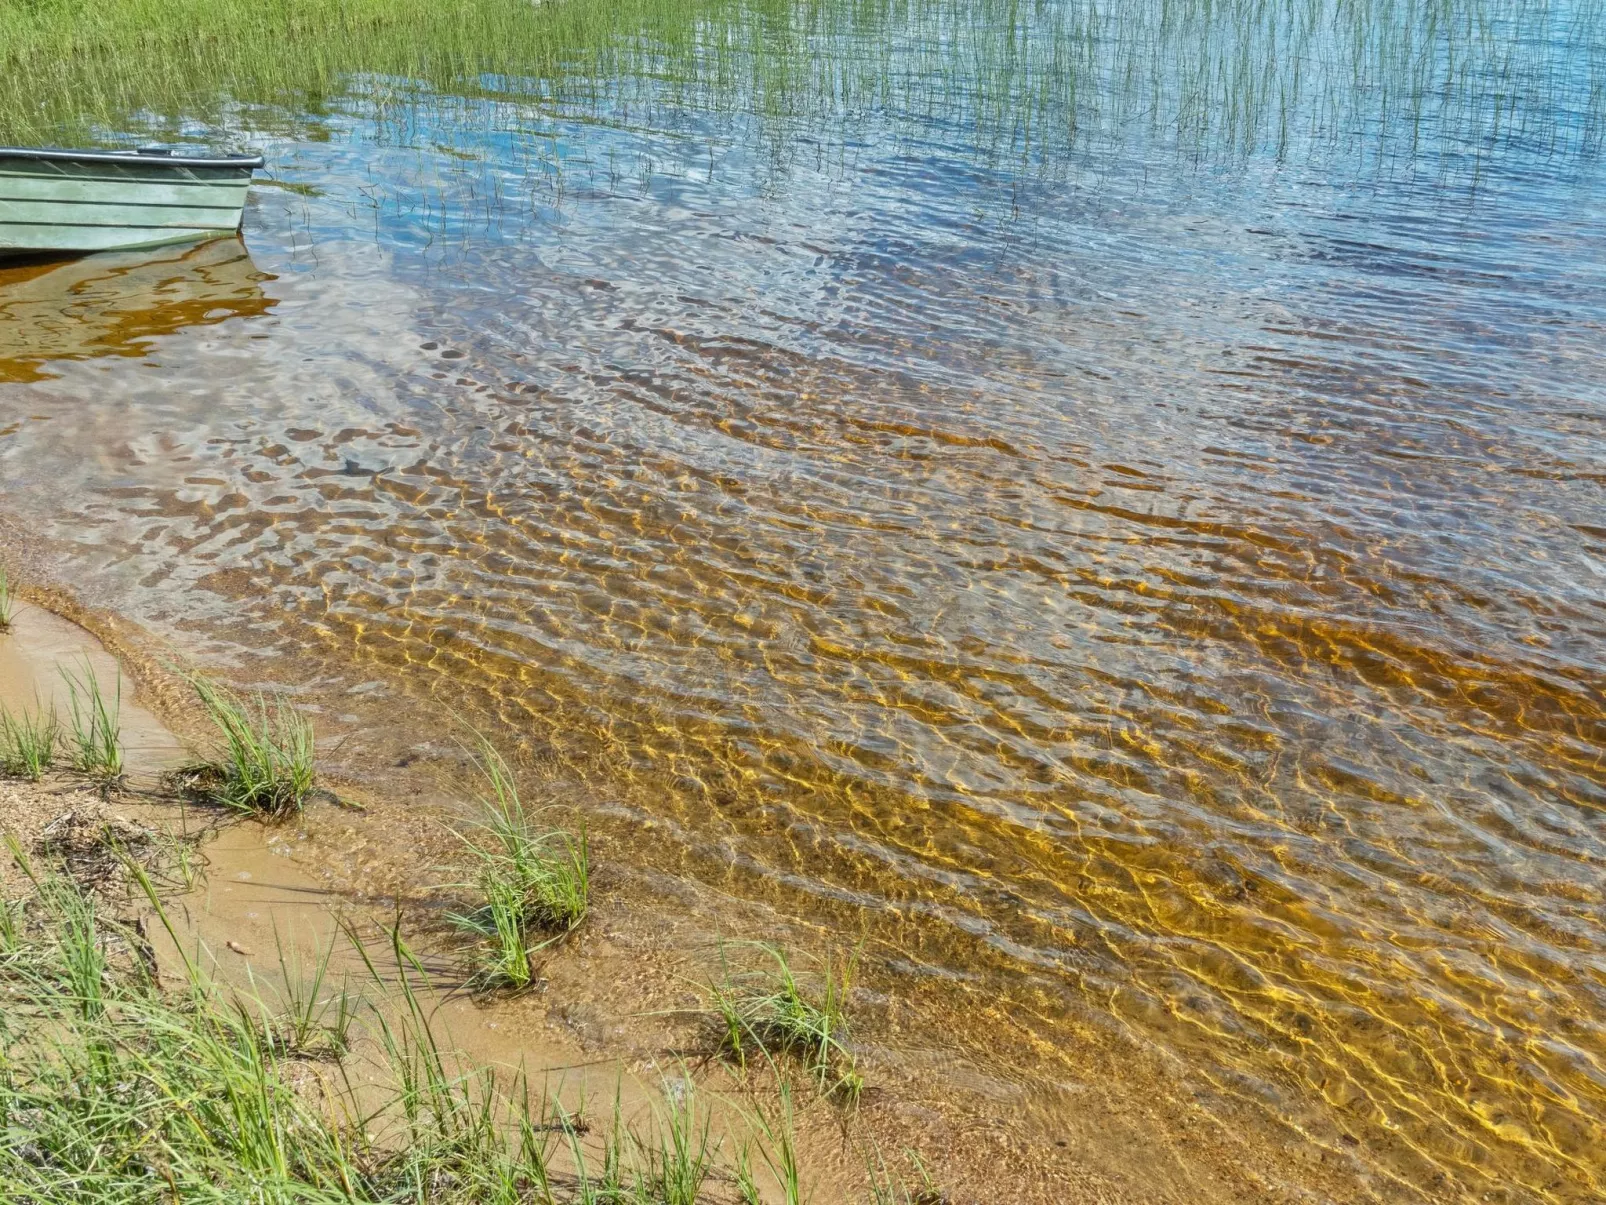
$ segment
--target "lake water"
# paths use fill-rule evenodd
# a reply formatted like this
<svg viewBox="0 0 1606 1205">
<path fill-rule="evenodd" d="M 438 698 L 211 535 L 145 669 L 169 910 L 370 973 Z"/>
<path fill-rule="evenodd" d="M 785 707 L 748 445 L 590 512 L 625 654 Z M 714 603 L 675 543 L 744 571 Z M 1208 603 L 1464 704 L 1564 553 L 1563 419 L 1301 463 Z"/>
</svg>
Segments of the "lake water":
<svg viewBox="0 0 1606 1205">
<path fill-rule="evenodd" d="M 292 124 L 235 111 L 228 127 L 268 155 L 239 243 L 0 272 L 0 503 L 88 593 L 238 681 L 276 676 L 311 699 L 344 696 L 354 730 L 372 731 L 444 705 L 583 781 L 600 826 L 654 819 L 645 864 L 902 946 L 870 945 L 879 973 L 998 1007 L 1023 1044 L 1102 1024 L 1185 1068 L 1204 1111 L 1257 1119 L 1353 1162 L 1365 1198 L 1585 1202 L 1606 1196 L 1606 208 L 1586 98 L 1603 65 L 1599 26 L 1562 23 L 1550 54 L 1565 88 L 1515 104 L 1507 126 L 1427 124 L 1413 138 L 1363 109 L 1227 145 L 1208 105 L 1200 139 L 1108 112 L 1073 137 L 1052 105 L 1036 129 L 987 121 L 988 88 L 956 67 L 950 111 L 918 89 L 787 114 L 644 73 L 580 100 L 504 88 L 374 110 L 374 80 Z M 883 41 L 889 62 L 923 71 L 918 28 Z"/>
</svg>

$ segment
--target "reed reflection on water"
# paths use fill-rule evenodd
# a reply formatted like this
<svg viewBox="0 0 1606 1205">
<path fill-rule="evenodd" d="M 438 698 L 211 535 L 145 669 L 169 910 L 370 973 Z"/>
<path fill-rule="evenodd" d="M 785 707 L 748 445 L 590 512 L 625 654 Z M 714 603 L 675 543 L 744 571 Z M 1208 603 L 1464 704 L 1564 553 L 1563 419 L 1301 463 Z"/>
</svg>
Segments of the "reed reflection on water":
<svg viewBox="0 0 1606 1205">
<path fill-rule="evenodd" d="M 325 692 L 381 674 L 400 693 L 446 701 L 584 776 L 610 812 L 664 821 L 644 861 L 919 944 L 920 967 L 1048 1038 L 1091 1005 L 1196 1070 L 1207 1107 L 1251 1109 L 1356 1162 L 1376 1199 L 1596 1200 L 1606 1191 L 1606 672 L 1606 214 L 1594 161 L 1506 141 L 1462 172 L 1457 147 L 1427 147 L 1432 169 L 1279 158 L 1274 147 L 1206 166 L 1152 145 L 1024 167 L 972 142 L 975 126 L 931 118 L 921 134 L 847 122 L 778 158 L 744 112 L 706 112 L 666 88 L 647 112 L 444 99 L 377 122 L 360 97 L 270 149 L 274 175 L 319 191 L 261 190 L 247 221 L 254 259 L 277 276 L 272 309 L 155 342 L 143 362 L 59 362 L 55 381 L 0 386 L 5 508 L 63 544 L 86 580 L 116 583 L 117 606 L 213 662 L 293 649 L 302 684 Z M 383 726 L 395 703 L 350 707 Z"/>
</svg>

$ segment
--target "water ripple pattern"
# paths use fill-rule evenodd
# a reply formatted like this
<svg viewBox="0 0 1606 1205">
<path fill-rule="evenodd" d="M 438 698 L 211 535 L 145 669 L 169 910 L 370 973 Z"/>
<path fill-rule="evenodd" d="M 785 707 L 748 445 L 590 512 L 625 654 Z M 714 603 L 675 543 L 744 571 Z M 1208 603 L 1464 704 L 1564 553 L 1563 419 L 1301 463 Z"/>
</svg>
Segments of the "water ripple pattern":
<svg viewBox="0 0 1606 1205">
<path fill-rule="evenodd" d="M 1091 1007 L 1197 1070 L 1211 1100 L 1258 1111 L 1365 1167 L 1377 1200 L 1599 1201 L 1606 1189 L 1606 206 L 1594 166 L 1532 158 L 1462 177 L 1318 170 L 1262 154 L 1223 168 L 1143 153 L 1008 171 L 944 122 L 793 147 L 779 164 L 739 115 L 530 113 L 492 98 L 452 104 L 408 131 L 335 107 L 317 136 L 270 144 L 272 174 L 306 189 L 258 189 L 248 221 L 250 302 L 190 326 L 153 316 L 145 343 L 0 376 L 3 503 L 115 590 L 119 606 L 209 658 L 298 649 L 307 676 L 386 673 L 587 774 L 599 798 L 658 817 L 671 837 L 642 857 L 740 889 L 924 926 L 919 973 L 1000 997 L 1050 1041 L 1061 1019 Z"/>
</svg>

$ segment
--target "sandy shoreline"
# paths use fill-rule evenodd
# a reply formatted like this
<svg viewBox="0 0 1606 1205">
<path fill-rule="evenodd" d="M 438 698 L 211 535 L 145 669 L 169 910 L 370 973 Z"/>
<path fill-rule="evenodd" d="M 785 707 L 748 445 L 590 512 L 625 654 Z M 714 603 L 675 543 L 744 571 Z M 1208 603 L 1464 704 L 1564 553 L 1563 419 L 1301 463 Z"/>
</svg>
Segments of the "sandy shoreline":
<svg viewBox="0 0 1606 1205">
<path fill-rule="evenodd" d="M 51 660 L 89 655 L 109 665 L 115 648 L 140 749 L 131 751 L 143 807 L 188 826 L 207 826 L 205 887 L 184 908 L 189 935 L 208 950 L 222 975 L 273 975 L 263 957 L 289 934 L 312 947 L 331 938 L 337 917 L 377 933 L 398 920 L 426 957 L 443 994 L 442 1017 L 456 1047 L 481 1064 L 545 1069 L 579 1095 L 607 1096 L 623 1078 L 647 1084 L 690 1059 L 719 1091 L 737 1091 L 739 1078 L 707 1056 L 700 992 L 718 956 L 695 918 L 640 908 L 628 849 L 605 845 L 600 852 L 597 902 L 584 926 L 542 963 L 536 991 L 492 1000 L 462 992 L 462 941 L 443 920 L 453 878 L 451 825 L 475 793 L 467 761 L 439 739 L 426 745 L 447 767 L 439 792 L 392 797 L 368 782 L 325 776 L 323 797 L 288 824 L 266 825 L 183 811 L 155 787 L 157 772 L 209 740 L 204 721 L 167 658 L 145 649 L 114 621 L 89 616 L 62 593 L 29 591 L 50 609 L 25 610 L 15 632 L 0 639 L 0 698 L 14 706 L 43 686 Z M 852 1112 L 815 1100 L 799 1114 L 799 1142 L 817 1203 L 867 1200 L 866 1151 L 914 1152 L 950 1202 L 1292 1201 L 1309 1198 L 1265 1152 L 1237 1162 L 1206 1126 L 1157 1099 L 1136 1113 L 1118 1082 L 1122 1064 L 1112 1056 L 1053 1101 L 1032 1100 L 962 1050 L 974 1050 L 1005 1017 L 976 1015 L 972 1031 L 930 1032 L 917 1003 L 860 991 L 855 1002 L 859 1050 L 869 1089 Z M 66 810 L 120 815 L 136 805 L 133 795 L 105 799 L 60 774 L 41 785 L 0 782 L 0 821 L 27 844 Z M 1345 1193 L 1343 1171 L 1312 1154 L 1291 1169 L 1324 1183 L 1326 1200 L 1370 1200 L 1364 1192 Z M 800 932 L 795 926 L 731 900 L 732 930 Z M 108 644 L 57 612 L 91 622 Z M 1146 1151 L 1141 1167 L 1127 1157 L 1135 1146 Z"/>
<path fill-rule="evenodd" d="M 206 830 L 199 844 L 205 884 L 183 900 L 184 930 L 223 977 L 273 981 L 275 950 L 283 943 L 307 952 L 332 940 L 337 919 L 379 933 L 399 916 L 437 976 L 440 1020 L 454 1047 L 478 1064 L 540 1069 L 577 1100 L 607 1098 L 621 1082 L 647 1085 L 691 1058 L 720 1090 L 733 1091 L 739 1079 L 700 1050 L 704 1017 L 698 993 L 673 941 L 642 941 L 620 900 L 607 894 L 581 931 L 545 962 L 535 991 L 514 997 L 478 998 L 462 991 L 461 944 L 439 919 L 446 866 L 420 866 L 408 851 L 438 846 L 443 816 L 422 808 L 398 834 L 393 804 L 344 783 L 296 820 L 279 826 L 238 820 L 195 806 L 161 786 L 160 774 L 207 739 L 169 673 L 161 690 L 128 670 L 129 657 L 114 658 L 88 630 L 39 605 L 24 603 L 11 632 L 0 636 L 0 702 L 16 710 L 37 696 L 60 707 L 48 670 L 54 663 L 91 661 L 105 678 L 123 661 L 123 714 L 131 764 L 127 784 L 109 794 L 60 769 L 38 783 L 0 777 L 0 824 L 26 848 L 47 857 L 40 838 L 64 823 L 178 833 Z M 871 1061 L 871 1088 L 852 1114 L 818 1100 L 800 1112 L 799 1138 L 817 1201 L 865 1199 L 864 1150 L 916 1151 L 950 1201 L 1118 1201 L 1132 1199 L 1091 1176 L 1076 1184 L 1031 1160 L 1001 1124 L 984 1131 L 958 1113 L 947 1118 L 926 1103 L 902 1098 L 897 1085 L 878 1081 Z M 188 729 L 188 741 L 175 736 L 165 717 Z M 6 890 L 15 895 L 19 877 L 8 870 Z"/>
</svg>

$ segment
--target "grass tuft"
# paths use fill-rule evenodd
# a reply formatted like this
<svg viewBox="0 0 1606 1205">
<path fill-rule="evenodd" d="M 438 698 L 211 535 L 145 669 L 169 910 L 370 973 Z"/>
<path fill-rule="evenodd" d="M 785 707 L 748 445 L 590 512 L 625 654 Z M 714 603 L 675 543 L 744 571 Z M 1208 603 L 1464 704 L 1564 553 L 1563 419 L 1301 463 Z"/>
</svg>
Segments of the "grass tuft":
<svg viewBox="0 0 1606 1205">
<path fill-rule="evenodd" d="M 801 1061 L 823 1092 L 852 1102 L 862 1093 L 863 1082 L 848 1044 L 849 1027 L 846 1008 L 858 955 L 835 961 L 827 954 L 817 973 L 798 973 L 785 950 L 767 943 L 745 943 L 763 954 L 766 965 L 753 970 L 732 972 L 727 966 L 719 982 L 707 990 L 718 1028 L 721 1050 L 744 1064 L 749 1051 L 756 1048 L 768 1055 L 794 1057 Z"/>
<path fill-rule="evenodd" d="M 315 781 L 315 742 L 311 723 L 282 699 L 271 704 L 259 693 L 251 700 L 244 699 L 198 676 L 191 680 L 198 696 L 223 738 L 218 758 L 197 768 L 191 779 L 200 794 L 234 811 L 280 817 L 300 810 Z"/>
<path fill-rule="evenodd" d="M 275 929 L 277 955 L 284 987 L 279 993 L 282 1007 L 266 1016 L 262 1033 L 270 1050 L 284 1058 L 339 1060 L 350 1050 L 353 1026 L 358 1013 L 358 999 L 347 984 L 326 989 L 335 940 L 325 943 L 308 974 L 294 950 L 288 952 Z"/>
<path fill-rule="evenodd" d="M 59 723 L 54 709 L 42 710 L 36 704 L 34 710 L 14 715 L 0 705 L 0 772 L 38 782 L 54 762 L 59 738 Z"/>
<path fill-rule="evenodd" d="M 800 1162 L 795 1140 L 795 1110 L 790 1083 L 782 1080 L 779 1087 L 778 1106 L 773 1115 L 760 1107 L 752 1117 L 760 1158 L 779 1188 L 784 1205 L 803 1205 L 806 1199 Z M 750 1172 L 750 1161 L 745 1152 L 738 1166 L 737 1184 L 745 1205 L 755 1205 L 761 1198 Z"/>
<path fill-rule="evenodd" d="M 533 955 L 579 925 L 589 911 L 590 853 L 586 832 L 537 824 L 526 810 L 505 760 L 482 738 L 477 760 L 489 786 L 489 793 L 480 800 L 483 818 L 464 839 L 477 865 L 474 886 L 484 903 L 472 913 L 453 915 L 454 923 L 487 939 L 476 978 L 481 987 L 516 989 L 527 987 L 534 977 Z"/>
<path fill-rule="evenodd" d="M 72 768 L 106 786 L 114 785 L 122 776 L 124 764 L 120 733 L 121 680 L 119 673 L 113 694 L 108 699 L 90 663 L 84 659 L 81 674 L 60 666 L 60 672 L 69 692 L 70 729 L 68 735 L 68 751 Z"/>
<path fill-rule="evenodd" d="M 193 892 L 203 879 L 206 857 L 200 851 L 198 838 L 187 833 L 175 833 L 169 827 L 151 832 L 151 866 L 159 867 L 164 884 L 185 893 Z"/>
<path fill-rule="evenodd" d="M 710 1174 L 713 1155 L 709 1113 L 699 1105 L 691 1078 L 683 1077 L 664 1085 L 665 1107 L 655 1111 L 653 1130 L 649 1139 L 637 1138 L 636 1143 L 640 1153 L 639 1162 L 648 1200 L 663 1205 L 697 1205 Z"/>
<path fill-rule="evenodd" d="M 28 948 L 25 938 L 26 910 L 25 901 L 18 899 L 0 898 L 0 975 L 9 970 L 13 962 L 26 957 Z"/>
<path fill-rule="evenodd" d="M 903 1154 L 918 1176 L 920 1184 L 914 1185 L 895 1169 L 888 1167 L 878 1146 L 866 1157 L 870 1191 L 870 1205 L 948 1205 L 949 1197 L 938 1188 L 924 1162 L 916 1151 L 906 1147 Z"/>
</svg>

